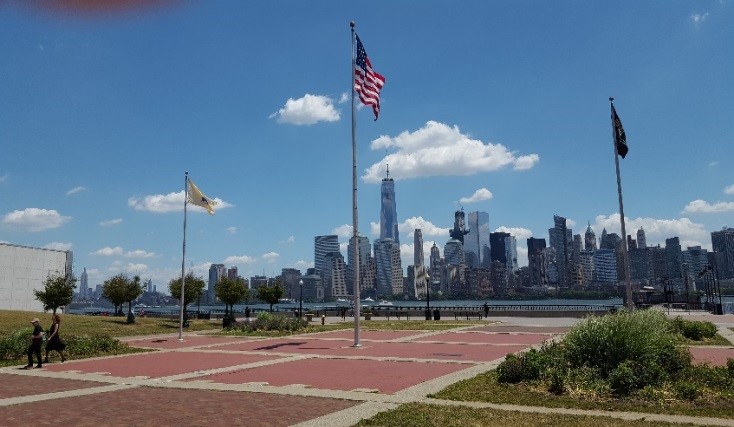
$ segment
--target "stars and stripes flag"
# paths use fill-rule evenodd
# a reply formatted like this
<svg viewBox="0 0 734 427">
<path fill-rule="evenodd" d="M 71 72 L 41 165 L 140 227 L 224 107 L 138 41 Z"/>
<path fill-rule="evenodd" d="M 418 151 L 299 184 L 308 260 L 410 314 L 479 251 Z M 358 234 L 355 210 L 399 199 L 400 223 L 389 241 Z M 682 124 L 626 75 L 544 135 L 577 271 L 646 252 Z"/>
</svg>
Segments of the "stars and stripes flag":
<svg viewBox="0 0 734 427">
<path fill-rule="evenodd" d="M 376 121 L 380 111 L 380 92 L 385 82 L 385 78 L 380 74 L 373 70 L 371 62 L 368 57 L 365 49 L 358 36 L 355 34 L 357 46 L 354 73 L 354 88 L 362 103 L 372 107 L 375 117 Z"/>
<path fill-rule="evenodd" d="M 612 118 L 612 122 L 615 142 L 618 154 L 624 159 L 628 151 L 628 147 L 626 143 L 626 135 L 622 125 L 621 121 L 616 112 L 614 105 L 612 104 L 611 108 Z"/>
<path fill-rule="evenodd" d="M 214 200 L 209 198 L 201 192 L 194 182 L 189 179 L 188 182 L 188 200 L 190 203 L 203 208 L 211 215 L 215 214 L 214 208 L 218 203 Z"/>
</svg>

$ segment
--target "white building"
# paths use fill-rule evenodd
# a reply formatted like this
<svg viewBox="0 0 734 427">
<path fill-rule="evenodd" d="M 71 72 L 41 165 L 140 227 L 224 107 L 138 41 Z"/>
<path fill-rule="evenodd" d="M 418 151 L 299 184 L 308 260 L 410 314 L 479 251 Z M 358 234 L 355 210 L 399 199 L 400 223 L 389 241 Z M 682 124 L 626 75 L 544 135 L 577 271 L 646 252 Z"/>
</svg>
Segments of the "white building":
<svg viewBox="0 0 734 427">
<path fill-rule="evenodd" d="M 72 274 L 73 255 L 71 251 L 65 251 L 21 246 L 4 243 L 0 243 L 0 309 L 40 311 L 44 311 L 43 304 L 35 298 L 33 290 L 43 290 L 46 279 L 53 276 Z"/>
</svg>

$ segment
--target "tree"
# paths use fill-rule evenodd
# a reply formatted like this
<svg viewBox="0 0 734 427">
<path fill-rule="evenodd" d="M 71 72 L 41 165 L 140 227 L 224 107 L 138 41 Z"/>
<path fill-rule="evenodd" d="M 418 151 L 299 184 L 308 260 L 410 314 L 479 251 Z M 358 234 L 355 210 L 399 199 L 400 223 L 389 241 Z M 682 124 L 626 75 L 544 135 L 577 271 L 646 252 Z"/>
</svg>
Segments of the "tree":
<svg viewBox="0 0 734 427">
<path fill-rule="evenodd" d="M 188 318 L 186 309 L 187 309 L 188 304 L 197 300 L 202 294 L 205 286 L 205 282 L 203 278 L 194 276 L 191 272 L 185 276 L 184 291 L 184 322 L 186 323 Z M 172 297 L 181 301 L 181 285 L 182 279 L 179 277 L 171 280 L 168 285 Z"/>
<path fill-rule="evenodd" d="M 122 316 L 122 304 L 129 301 L 128 296 L 130 292 L 129 285 L 129 280 L 125 274 L 120 273 L 105 281 L 102 287 L 102 296 L 115 306 L 115 315 L 119 315 Z"/>
<path fill-rule="evenodd" d="M 282 286 L 278 281 L 273 285 L 264 285 L 257 288 L 257 298 L 271 305 L 269 311 L 273 312 L 273 305 L 277 303 L 283 295 L 284 291 Z"/>
<path fill-rule="evenodd" d="M 223 321 L 223 327 L 227 327 L 234 322 L 233 305 L 248 299 L 249 293 L 242 278 L 231 279 L 227 277 L 221 277 L 215 286 L 215 294 L 218 299 L 225 303 L 225 315 Z"/>
<path fill-rule="evenodd" d="M 135 319 L 134 315 L 132 311 L 132 302 L 136 299 L 143 293 L 143 289 L 140 280 L 140 276 L 135 275 L 132 280 L 127 280 L 125 288 L 125 299 L 128 304 L 128 310 L 127 323 L 135 323 Z"/>
<path fill-rule="evenodd" d="M 52 310 L 55 315 L 58 308 L 70 304 L 73 298 L 74 290 L 76 287 L 76 280 L 71 274 L 51 276 L 44 281 L 44 290 L 33 290 L 35 298 L 41 302 L 44 306 L 44 310 Z"/>
</svg>

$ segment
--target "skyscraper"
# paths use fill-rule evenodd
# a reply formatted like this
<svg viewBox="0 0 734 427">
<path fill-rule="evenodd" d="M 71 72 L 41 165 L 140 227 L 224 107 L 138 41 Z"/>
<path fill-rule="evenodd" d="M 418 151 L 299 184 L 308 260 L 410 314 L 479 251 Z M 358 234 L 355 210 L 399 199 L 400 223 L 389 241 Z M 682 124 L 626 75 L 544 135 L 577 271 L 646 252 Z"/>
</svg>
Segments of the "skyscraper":
<svg viewBox="0 0 734 427">
<path fill-rule="evenodd" d="M 80 278 L 79 297 L 79 299 L 84 299 L 88 297 L 88 275 L 86 271 L 86 268 L 84 268 Z"/>
<path fill-rule="evenodd" d="M 510 234 L 505 232 L 494 232 L 489 234 L 490 248 L 490 257 L 492 262 L 496 261 L 501 263 L 503 265 L 507 266 L 507 261 L 506 238 L 510 236 Z"/>
<path fill-rule="evenodd" d="M 395 243 L 400 244 L 399 238 L 395 194 L 394 180 L 389 177 L 389 168 L 388 166 L 386 177 L 382 180 L 381 191 L 381 203 L 380 226 L 380 239 L 392 239 Z"/>
<path fill-rule="evenodd" d="M 449 232 L 451 238 L 457 240 L 461 242 L 463 247 L 464 240 L 464 236 L 468 234 L 471 230 L 466 230 L 465 223 L 465 215 L 462 209 L 455 212 L 454 219 L 454 227 Z"/>
<path fill-rule="evenodd" d="M 357 236 L 358 246 L 360 279 L 360 291 L 368 287 L 372 287 L 372 285 L 364 283 L 365 277 L 372 277 L 373 273 L 368 271 L 369 265 L 369 261 L 371 258 L 371 249 L 369 239 L 364 236 Z M 354 237 L 351 237 L 347 249 L 347 269 L 346 273 L 347 287 L 347 292 L 351 295 L 353 295 L 354 289 L 354 251 L 355 253 Z"/>
<path fill-rule="evenodd" d="M 595 234 L 593 230 L 590 226 L 590 223 L 587 223 L 587 229 L 585 233 L 584 246 L 585 250 L 591 252 L 595 251 L 597 247 Z"/>
<path fill-rule="evenodd" d="M 326 269 L 325 257 L 328 252 L 339 252 L 338 235 L 323 235 L 314 237 L 314 267 L 318 275 Z"/>
<path fill-rule="evenodd" d="M 713 232 L 711 233 L 712 247 L 713 251 L 716 253 L 715 257 L 720 280 L 734 278 L 734 228 L 723 228 L 722 230 Z"/>
<path fill-rule="evenodd" d="M 666 247 L 665 245 L 667 277 L 671 279 L 681 278 L 683 277 L 682 268 L 682 250 L 679 238 L 676 237 L 666 239 Z"/>
<path fill-rule="evenodd" d="M 554 227 L 549 230 L 549 243 L 550 247 L 554 248 L 556 252 L 556 261 L 558 273 L 558 282 L 560 286 L 567 286 L 568 263 L 570 259 L 572 243 L 572 231 L 566 227 L 566 218 L 558 215 L 554 215 Z"/>
<path fill-rule="evenodd" d="M 422 229 L 415 229 L 414 234 L 414 266 L 420 266 L 424 265 L 423 239 L 422 234 Z"/>
<path fill-rule="evenodd" d="M 485 212 L 475 211 L 468 213 L 468 232 L 464 238 L 464 251 L 474 253 L 478 266 L 485 267 L 489 267 L 490 261 L 490 241 L 489 236 L 490 232 L 489 225 L 489 214 Z"/>
<path fill-rule="evenodd" d="M 637 245 L 638 249 L 643 249 L 647 247 L 646 241 L 646 237 L 644 229 L 641 226 L 637 233 Z"/>
<path fill-rule="evenodd" d="M 211 303 L 216 302 L 215 291 L 215 287 L 216 285 L 222 277 L 226 277 L 227 272 L 226 268 L 224 264 L 211 264 L 209 271 L 209 277 L 207 293 L 207 301 Z"/>
<path fill-rule="evenodd" d="M 399 245 L 391 239 L 379 239 L 374 242 L 374 252 L 376 273 L 375 278 L 375 285 L 377 296 L 398 295 L 403 293 L 403 279 Z"/>
</svg>

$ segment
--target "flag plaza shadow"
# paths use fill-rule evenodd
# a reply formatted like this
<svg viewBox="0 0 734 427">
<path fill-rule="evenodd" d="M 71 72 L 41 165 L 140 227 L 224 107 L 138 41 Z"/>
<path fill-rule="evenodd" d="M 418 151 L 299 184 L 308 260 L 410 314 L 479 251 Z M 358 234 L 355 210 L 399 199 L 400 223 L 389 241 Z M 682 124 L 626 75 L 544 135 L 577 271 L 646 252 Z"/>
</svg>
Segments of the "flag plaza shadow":
<svg viewBox="0 0 734 427">
<path fill-rule="evenodd" d="M 403 403 L 421 400 L 455 382 L 494 368 L 509 353 L 520 352 L 561 335 L 568 327 L 488 324 L 437 331 L 362 331 L 362 347 L 354 348 L 351 332 L 347 330 L 273 338 L 229 337 L 188 334 L 180 342 L 176 334 L 127 339 L 129 345 L 151 350 L 149 352 L 48 364 L 42 369 L 26 371 L 13 367 L 0 369 L 0 404 L 3 422 L 9 425 L 54 424 L 82 426 L 115 425 L 258 425 L 347 426 Z M 734 357 L 734 348 L 721 348 L 712 353 L 702 349 L 700 357 L 705 360 L 720 358 L 719 352 Z M 539 324 L 545 319 L 532 319 Z"/>
</svg>

